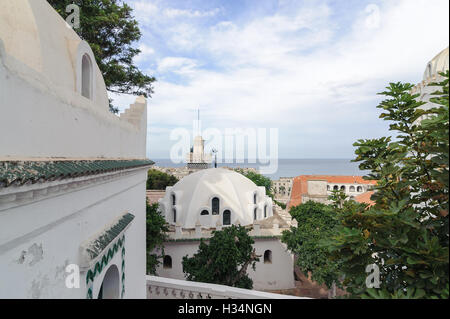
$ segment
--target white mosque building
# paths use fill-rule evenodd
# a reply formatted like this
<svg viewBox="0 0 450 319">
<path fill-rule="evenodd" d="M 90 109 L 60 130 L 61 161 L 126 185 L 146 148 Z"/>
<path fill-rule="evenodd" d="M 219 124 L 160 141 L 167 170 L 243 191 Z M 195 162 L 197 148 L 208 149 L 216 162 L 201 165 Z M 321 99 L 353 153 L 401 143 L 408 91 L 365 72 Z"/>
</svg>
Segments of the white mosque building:
<svg viewBox="0 0 450 319">
<path fill-rule="evenodd" d="M 294 287 L 293 257 L 279 239 L 282 231 L 296 223 L 277 212 L 265 191 L 239 173 L 219 168 L 202 169 L 184 178 L 166 191 L 165 197 L 160 200 L 160 208 L 171 228 L 162 265 L 157 270 L 159 277 L 146 276 L 146 220 L 145 189 L 148 170 L 154 162 L 146 159 L 147 107 L 145 98 L 139 97 L 120 117 L 110 114 L 108 97 L 104 81 L 89 45 L 78 36 L 45 0 L 0 0 L 0 298 L 145 298 L 149 296 L 177 297 L 194 296 L 277 298 L 274 294 L 250 293 L 228 287 L 184 281 L 181 263 L 182 256 L 192 255 L 197 251 L 200 238 L 209 238 L 212 232 L 236 223 L 249 228 L 257 254 L 262 256 L 255 270 L 248 270 L 256 290 L 280 290 Z M 414 88 L 427 99 L 425 84 L 438 78 L 435 72 L 448 68 L 448 48 L 429 63 L 423 83 Z M 204 146 L 198 140 L 195 145 Z"/>
<path fill-rule="evenodd" d="M 153 162 L 146 159 L 147 112 L 145 98 L 141 97 L 120 117 L 110 114 L 108 97 L 103 78 L 89 45 L 78 36 L 45 0 L 0 0 L 0 274 L 0 298 L 146 298 L 146 243 L 145 218 L 146 211 L 145 194 L 147 171 Z"/>
<path fill-rule="evenodd" d="M 249 275 L 253 282 L 253 289 L 258 290 L 276 290 L 293 288 L 295 284 L 294 280 L 293 257 L 279 239 L 282 231 L 289 228 L 291 221 L 275 213 L 271 198 L 266 195 L 265 188 L 256 186 L 253 182 L 241 174 L 231 170 L 220 168 L 210 168 L 193 173 L 185 177 L 173 186 L 166 188 L 165 196 L 159 200 L 159 206 L 162 213 L 171 228 L 169 239 L 164 245 L 165 256 L 163 262 L 156 271 L 159 276 L 178 279 L 185 279 L 181 263 L 183 256 L 191 256 L 197 252 L 200 238 L 209 238 L 213 230 L 220 230 L 231 225 L 241 225 L 250 229 L 249 235 L 254 238 L 256 253 L 261 256 L 256 265 L 256 270 L 249 269 Z"/>
<path fill-rule="evenodd" d="M 436 91 L 436 87 L 428 85 L 429 84 L 442 81 L 443 77 L 438 73 L 444 72 L 449 70 L 449 46 L 436 55 L 435 57 L 428 62 L 424 71 L 423 77 L 422 81 L 415 86 L 411 91 L 412 94 L 419 94 L 418 100 L 422 101 L 427 103 L 420 107 L 424 109 L 429 109 L 438 106 L 434 103 L 430 102 L 430 98 L 436 97 L 431 94 Z"/>
</svg>

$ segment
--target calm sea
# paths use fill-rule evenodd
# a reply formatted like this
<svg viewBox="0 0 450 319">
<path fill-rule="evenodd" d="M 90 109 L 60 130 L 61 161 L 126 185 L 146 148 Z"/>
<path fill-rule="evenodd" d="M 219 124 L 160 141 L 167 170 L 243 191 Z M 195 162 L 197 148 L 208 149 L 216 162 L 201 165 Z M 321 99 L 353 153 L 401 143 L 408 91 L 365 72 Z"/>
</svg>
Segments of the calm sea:
<svg viewBox="0 0 450 319">
<path fill-rule="evenodd" d="M 354 163 L 349 159 L 278 159 L 278 170 L 273 174 L 264 174 L 274 180 L 278 179 L 281 177 L 294 177 L 300 175 L 364 175 L 368 173 L 367 171 L 361 171 L 358 167 L 359 163 Z M 156 165 L 162 167 L 180 167 L 186 165 L 182 163 L 176 164 L 169 159 L 154 159 Z M 257 163 L 249 163 L 219 163 L 217 167 L 222 167 L 226 166 L 231 167 L 252 167 L 258 169 L 261 165 Z"/>
</svg>

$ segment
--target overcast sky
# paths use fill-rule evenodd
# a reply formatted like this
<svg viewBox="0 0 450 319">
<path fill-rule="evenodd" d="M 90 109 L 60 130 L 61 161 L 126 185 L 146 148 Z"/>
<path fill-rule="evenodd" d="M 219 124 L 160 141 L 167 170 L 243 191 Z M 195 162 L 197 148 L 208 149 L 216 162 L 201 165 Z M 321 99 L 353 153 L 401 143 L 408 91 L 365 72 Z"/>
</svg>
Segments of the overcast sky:
<svg viewBox="0 0 450 319">
<path fill-rule="evenodd" d="M 170 147 L 176 142 L 169 139 L 170 132 L 175 128 L 192 129 L 192 122 L 196 117 L 196 109 L 200 107 L 203 128 L 210 127 L 223 131 L 227 128 L 279 128 L 279 158 L 354 158 L 353 142 L 358 139 L 384 136 L 388 134 L 386 123 L 379 119 L 377 105 L 382 98 L 375 93 L 382 91 L 389 82 L 401 81 L 415 83 L 421 80 L 427 62 L 448 45 L 449 31 L 449 0 L 397 0 L 375 1 L 349 0 L 324 1 L 320 0 L 234 0 L 162 1 L 126 0 L 133 8 L 143 34 L 139 46 L 142 52 L 136 59 L 137 64 L 145 73 L 156 76 L 155 93 L 148 101 L 148 124 L 147 153 L 149 158 L 169 158 Z M 135 97 L 112 95 L 121 111 L 134 101 Z"/>
</svg>

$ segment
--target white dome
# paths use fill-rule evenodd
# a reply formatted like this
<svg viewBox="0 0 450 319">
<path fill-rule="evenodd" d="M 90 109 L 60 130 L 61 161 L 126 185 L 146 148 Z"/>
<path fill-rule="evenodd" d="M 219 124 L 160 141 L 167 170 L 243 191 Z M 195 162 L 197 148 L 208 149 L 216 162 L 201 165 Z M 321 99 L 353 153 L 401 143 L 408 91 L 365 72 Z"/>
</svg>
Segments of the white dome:
<svg viewBox="0 0 450 319">
<path fill-rule="evenodd" d="M 426 68 L 424 72 L 423 80 L 427 80 L 429 78 L 433 76 L 438 76 L 439 71 L 440 72 L 444 72 L 449 69 L 449 49 L 447 46 L 447 48 L 443 50 L 438 54 L 428 63 Z"/>
<path fill-rule="evenodd" d="M 215 227 L 219 224 L 226 224 L 227 217 L 223 215 L 230 213 L 230 223 L 235 225 L 238 221 L 241 225 L 248 225 L 253 224 L 254 220 L 255 208 L 256 210 L 256 219 L 259 220 L 272 216 L 272 201 L 270 197 L 266 196 L 264 187 L 259 187 L 250 180 L 241 174 L 227 169 L 219 168 L 211 168 L 196 172 L 185 177 L 173 186 L 166 188 L 165 196 L 159 201 L 160 209 L 167 221 L 171 224 L 181 225 L 182 228 L 195 228 L 196 224 L 200 225 L 207 228 Z M 213 211 L 213 198 L 215 203 L 219 202 L 219 206 L 218 213 Z M 254 204 L 255 196 L 256 194 L 256 204 Z"/>
</svg>

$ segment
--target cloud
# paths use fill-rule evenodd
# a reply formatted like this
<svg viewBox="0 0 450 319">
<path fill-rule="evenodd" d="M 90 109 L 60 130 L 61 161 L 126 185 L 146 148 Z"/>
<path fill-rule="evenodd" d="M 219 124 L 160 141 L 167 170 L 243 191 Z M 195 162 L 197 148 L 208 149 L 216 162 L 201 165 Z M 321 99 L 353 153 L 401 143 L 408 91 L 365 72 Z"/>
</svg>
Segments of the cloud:
<svg viewBox="0 0 450 319">
<path fill-rule="evenodd" d="M 139 55 L 137 55 L 134 59 L 135 62 L 138 63 L 142 62 L 148 59 L 153 55 L 155 54 L 155 50 L 152 48 L 144 44 L 142 44 L 139 46 L 139 50 L 141 51 Z"/>
<path fill-rule="evenodd" d="M 387 135 L 387 124 L 379 119 L 376 107 L 382 97 L 376 95 L 391 81 L 420 82 L 426 63 L 448 44 L 448 1 L 402 0 L 368 2 L 350 9 L 335 7 L 344 4 L 318 0 L 314 1 L 283 1 L 274 11 L 255 16 L 249 13 L 247 18 L 236 19 L 224 9 L 210 15 L 213 20 L 206 24 L 200 23 L 198 18 L 210 10 L 199 8 L 189 10 L 164 6 L 162 2 L 149 3 L 135 2 L 135 6 L 148 16 L 141 20 L 149 37 L 142 40 L 155 50 L 159 80 L 155 85 L 155 95 L 149 102 L 149 127 L 190 127 L 195 116 L 195 110 L 200 106 L 204 127 L 278 127 L 280 131 L 280 157 L 353 157 L 352 142 L 359 138 Z M 150 152 L 158 157 L 167 157 L 170 141 L 160 134 L 149 146 Z M 171 74 L 183 75 L 183 80 L 172 81 Z"/>
<path fill-rule="evenodd" d="M 172 8 L 168 8 L 163 11 L 164 15 L 170 18 L 186 17 L 191 18 L 212 17 L 216 15 L 220 12 L 221 12 L 221 9 L 217 8 L 216 8 L 212 10 L 205 11 L 195 10 L 187 10 Z"/>
<path fill-rule="evenodd" d="M 186 75 L 194 73 L 197 66 L 197 62 L 192 59 L 181 57 L 164 57 L 158 64 L 157 71 L 161 73 L 167 73 L 171 72 Z"/>
</svg>

